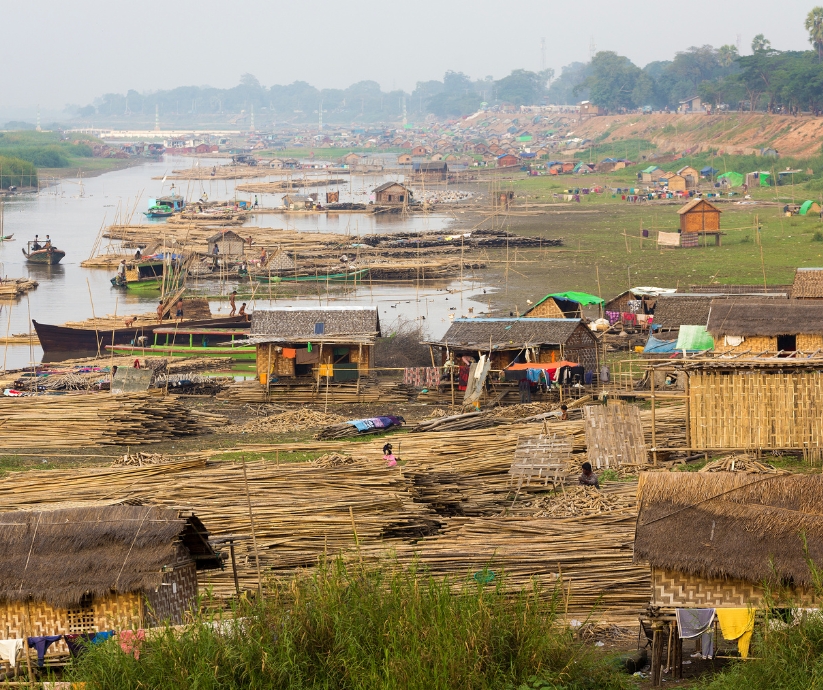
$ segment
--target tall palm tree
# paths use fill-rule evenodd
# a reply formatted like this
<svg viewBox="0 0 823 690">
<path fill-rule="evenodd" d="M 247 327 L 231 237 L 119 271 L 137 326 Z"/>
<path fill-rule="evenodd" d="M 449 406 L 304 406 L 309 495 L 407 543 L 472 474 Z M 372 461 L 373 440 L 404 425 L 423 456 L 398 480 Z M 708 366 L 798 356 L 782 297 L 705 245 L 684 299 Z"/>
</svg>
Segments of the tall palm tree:
<svg viewBox="0 0 823 690">
<path fill-rule="evenodd" d="M 814 7 L 808 14 L 805 20 L 804 25 L 809 34 L 809 41 L 817 51 L 819 60 L 823 59 L 823 7 Z"/>
<path fill-rule="evenodd" d="M 751 46 L 754 53 L 763 52 L 770 50 L 771 44 L 769 40 L 765 38 L 763 33 L 757 35 L 753 38 Z"/>
</svg>

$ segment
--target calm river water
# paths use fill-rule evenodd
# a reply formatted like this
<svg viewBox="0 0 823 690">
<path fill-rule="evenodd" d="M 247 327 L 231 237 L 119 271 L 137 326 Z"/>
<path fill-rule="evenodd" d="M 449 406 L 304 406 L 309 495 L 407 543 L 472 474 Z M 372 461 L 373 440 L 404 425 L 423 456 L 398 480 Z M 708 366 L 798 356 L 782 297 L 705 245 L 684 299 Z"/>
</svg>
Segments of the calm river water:
<svg viewBox="0 0 823 690">
<path fill-rule="evenodd" d="M 153 294 L 140 295 L 111 288 L 112 270 L 82 268 L 79 263 L 90 256 L 101 226 L 113 222 L 118 204 L 125 209 L 138 208 L 131 223 L 146 222 L 142 214 L 149 198 L 168 193 L 171 182 L 151 179 L 192 165 L 192 158 L 170 158 L 86 179 L 69 179 L 36 195 L 21 195 L 5 199 L 5 234 L 14 234 L 14 241 L 0 243 L 0 274 L 10 277 L 32 277 L 40 286 L 21 299 L 0 305 L 0 334 L 29 332 L 30 318 L 45 323 L 58 324 L 112 313 L 127 314 L 152 311 L 156 303 Z M 325 296 L 292 300 L 276 300 L 277 305 L 378 304 L 384 331 L 399 317 L 424 321 L 431 337 L 442 336 L 451 318 L 465 314 L 470 307 L 478 314 L 486 310 L 485 305 L 469 301 L 467 296 L 487 286 L 468 280 L 447 286 L 452 292 L 435 288 L 418 290 L 413 287 L 359 287 L 356 293 L 328 301 Z M 445 229 L 449 223 L 448 215 L 398 217 L 355 214 L 299 216 L 261 213 L 251 221 L 250 226 L 284 228 L 357 235 L 375 232 Z M 34 235 L 50 235 L 55 246 L 68 253 L 60 265 L 50 267 L 27 264 L 21 250 Z M 339 189 L 341 201 L 367 201 L 371 189 L 400 175 L 356 175 L 344 184 L 332 185 L 333 190 Z M 196 200 L 204 190 L 212 200 L 235 198 L 234 181 L 176 181 L 180 192 Z M 32 353 L 27 345 L 1 346 L 6 369 L 21 368 L 41 359 L 42 352 L 37 346 Z M 263 207 L 280 206 L 281 195 L 258 195 Z M 270 303 L 267 294 L 250 306 L 265 309 Z M 226 311 L 225 303 L 215 302 L 211 307 L 216 314 Z M 241 180 L 237 184 L 266 181 L 262 179 Z M 250 199 L 255 195 L 242 192 L 237 198 Z M 201 160 L 201 165 L 226 162 Z M 284 178 L 272 175 L 271 180 Z"/>
</svg>

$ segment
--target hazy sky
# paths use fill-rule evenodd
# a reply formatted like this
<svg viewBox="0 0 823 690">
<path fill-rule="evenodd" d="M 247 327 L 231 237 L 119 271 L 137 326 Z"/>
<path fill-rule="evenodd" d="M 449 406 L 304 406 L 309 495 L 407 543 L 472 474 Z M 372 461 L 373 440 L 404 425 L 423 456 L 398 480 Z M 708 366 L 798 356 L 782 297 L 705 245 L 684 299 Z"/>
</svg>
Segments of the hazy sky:
<svg viewBox="0 0 823 690">
<path fill-rule="evenodd" d="M 187 0 L 90 0 L 22 2 L 0 0 L 0 25 L 4 26 L 0 86 L 0 113 L 31 113 L 39 102 L 45 110 L 58 110 L 68 103 L 85 105 L 104 92 L 147 91 L 194 84 L 227 87 L 237 84 L 241 73 L 251 72 L 265 85 L 303 80 L 320 87 L 344 87 L 359 80 L 374 79 L 385 89 L 402 88 L 411 91 L 418 80 L 441 78 L 446 69 L 462 71 L 473 77 L 502 77 L 515 68 L 540 69 L 541 63 L 540 39 L 546 38 L 546 65 L 556 70 L 573 61 L 588 61 L 591 41 L 598 50 L 615 50 L 642 66 L 651 61 L 671 58 L 675 52 L 693 45 L 736 43 L 748 54 L 752 37 L 762 31 L 777 49 L 806 49 L 808 44 L 802 21 L 814 3 L 795 0 L 749 0 L 742 2 L 695 0 L 685 3 L 589 0 L 585 2 L 522 0 L 516 3 L 487 0 L 419 0 L 395 2 L 361 0 L 298 2 Z"/>
</svg>

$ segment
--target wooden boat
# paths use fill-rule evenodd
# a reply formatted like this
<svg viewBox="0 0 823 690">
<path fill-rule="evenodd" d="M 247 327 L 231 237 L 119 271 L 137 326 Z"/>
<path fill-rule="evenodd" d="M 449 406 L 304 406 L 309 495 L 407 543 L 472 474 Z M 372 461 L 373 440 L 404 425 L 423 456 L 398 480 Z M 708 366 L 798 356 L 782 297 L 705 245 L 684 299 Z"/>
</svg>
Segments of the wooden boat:
<svg viewBox="0 0 823 690">
<path fill-rule="evenodd" d="M 254 277 L 260 282 L 265 283 L 296 282 L 344 282 L 360 280 L 368 273 L 368 269 L 358 269 L 360 270 L 342 273 L 306 275 L 298 275 L 271 276 L 259 275 Z"/>
<path fill-rule="evenodd" d="M 116 276 L 111 279 L 112 287 L 125 288 L 131 290 L 151 290 L 158 291 L 162 289 L 166 266 L 165 262 L 157 260 L 145 260 L 127 264 L 125 282 Z M 166 281 L 166 290 L 173 290 L 179 287 L 179 278 L 175 278 Z"/>
<path fill-rule="evenodd" d="M 36 249 L 32 248 L 34 242 L 27 242 L 28 250 L 22 249 L 24 255 L 29 263 L 52 265 L 58 264 L 67 253 L 52 246 Z"/>
<path fill-rule="evenodd" d="M 172 344 L 166 345 L 160 344 L 145 347 L 132 345 L 106 345 L 105 350 L 119 356 L 193 357 L 191 356 L 223 358 L 229 357 L 236 360 L 256 360 L 256 347 L 245 345 L 217 344 L 209 346 L 195 345 L 176 345 Z"/>
<path fill-rule="evenodd" d="M 144 212 L 144 215 L 149 218 L 164 218 L 171 217 L 174 212 L 172 208 L 168 206 L 164 205 L 156 205 L 149 208 L 147 212 Z"/>
<path fill-rule="evenodd" d="M 4 235 L 5 236 L 0 236 L 0 241 L 12 241 L 13 239 L 13 232 L 12 234 Z"/>
<path fill-rule="evenodd" d="M 105 350 L 105 345 L 120 345 L 136 343 L 140 337 L 147 337 L 146 342 L 152 342 L 155 329 L 168 326 L 170 321 L 139 325 L 129 328 L 104 329 L 80 328 L 42 324 L 32 320 L 39 341 L 44 353 L 44 361 L 57 361 L 71 357 L 92 356 Z M 245 316 L 236 316 L 186 321 L 180 322 L 179 328 L 227 328 L 248 329 L 250 325 Z M 172 338 L 172 343 L 182 343 L 190 339 L 187 335 L 181 334 Z"/>
</svg>

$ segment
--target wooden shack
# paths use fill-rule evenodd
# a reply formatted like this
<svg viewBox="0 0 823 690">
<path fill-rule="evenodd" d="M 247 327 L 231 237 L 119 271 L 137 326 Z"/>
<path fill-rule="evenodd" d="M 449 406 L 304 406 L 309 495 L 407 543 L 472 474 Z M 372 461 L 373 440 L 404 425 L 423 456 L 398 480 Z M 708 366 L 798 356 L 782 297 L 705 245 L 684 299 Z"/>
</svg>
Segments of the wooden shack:
<svg viewBox="0 0 823 690">
<path fill-rule="evenodd" d="M 0 546 L 4 556 L 0 563 L 0 629 L 7 639 L 34 636 L 93 632 L 114 629 L 133 629 L 166 624 L 178 625 L 187 621 L 195 606 L 198 588 L 197 571 L 222 567 L 222 561 L 209 544 L 207 531 L 199 519 L 190 512 L 144 505 L 92 505 L 92 506 L 9 512 L 0 514 Z"/>
<path fill-rule="evenodd" d="M 814 601 L 815 574 L 809 567 L 809 559 L 816 563 L 823 562 L 823 517 L 819 508 L 823 495 L 823 475 L 767 475 L 738 472 L 654 472 L 641 474 L 638 492 L 639 506 L 634 546 L 635 563 L 649 563 L 651 574 L 650 604 L 655 607 L 674 608 L 760 608 L 768 600 L 796 605 Z M 686 526 L 694 538 L 677 538 Z"/>
<path fill-rule="evenodd" d="M 411 191 L 405 186 L 397 182 L 386 182 L 373 190 L 375 204 L 381 205 L 402 206 L 408 205 L 411 201 L 412 195 Z"/>
<path fill-rule="evenodd" d="M 314 201 L 310 196 L 289 194 L 283 196 L 282 203 L 283 207 L 290 211 L 301 210 L 310 210 L 314 205 Z"/>
<path fill-rule="evenodd" d="M 472 319 L 455 319 L 441 340 L 428 343 L 439 350 L 442 363 L 453 357 L 470 356 L 477 357 L 481 354 L 490 354 L 492 370 L 501 370 L 516 362 L 545 362 L 570 361 L 584 366 L 587 371 L 595 371 L 598 365 L 597 340 L 589 328 L 579 319 L 551 318 L 476 318 Z"/>
<path fill-rule="evenodd" d="M 208 253 L 211 255 L 215 253 L 215 246 L 220 256 L 241 257 L 245 254 L 246 242 L 242 237 L 232 230 L 223 230 L 208 238 L 207 237 Z"/>
<path fill-rule="evenodd" d="M 523 316 L 529 318 L 555 318 L 578 319 L 583 317 L 583 307 L 593 305 L 598 306 L 602 304 L 603 300 L 593 295 L 579 292 L 566 292 L 547 295 L 524 312 Z"/>
<path fill-rule="evenodd" d="M 363 376 L 369 375 L 373 360 L 373 347 L 381 331 L 376 307 L 326 307 L 314 309 L 281 307 L 267 310 L 256 309 L 252 314 L 250 341 L 256 345 L 258 381 L 266 387 L 289 385 L 301 380 L 310 382 L 328 378 L 336 382 L 354 381 Z"/>
<path fill-rule="evenodd" d="M 696 198 L 686 204 L 677 211 L 680 217 L 680 233 L 716 232 L 720 230 L 720 216 L 721 212 L 716 206 L 704 199 Z"/>
<path fill-rule="evenodd" d="M 437 161 L 435 162 L 422 162 L 413 164 L 413 172 L 423 179 L 430 181 L 443 181 L 447 180 L 448 172 L 448 164 L 443 161 Z"/>
<path fill-rule="evenodd" d="M 506 153 L 497 157 L 497 167 L 511 167 L 519 165 L 520 161 L 519 157 L 513 154 Z"/>
<path fill-rule="evenodd" d="M 669 191 L 685 191 L 687 188 L 687 182 L 685 178 L 680 175 L 676 174 L 671 174 L 667 179 L 667 187 Z"/>
<path fill-rule="evenodd" d="M 677 174 L 685 180 L 687 190 L 688 189 L 692 189 L 698 185 L 700 177 L 700 173 L 694 168 L 690 166 L 685 166 L 677 171 Z"/>
<path fill-rule="evenodd" d="M 754 355 L 773 353 L 815 353 L 823 351 L 823 304 L 815 300 L 758 299 L 728 298 L 712 301 L 706 330 L 715 338 L 717 352 L 750 353 Z"/>
</svg>

